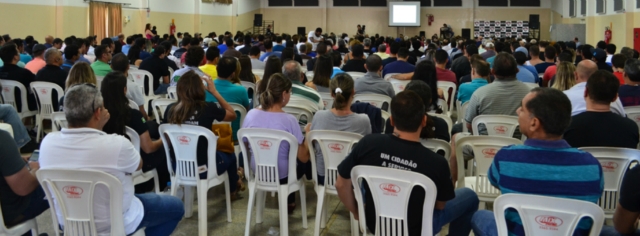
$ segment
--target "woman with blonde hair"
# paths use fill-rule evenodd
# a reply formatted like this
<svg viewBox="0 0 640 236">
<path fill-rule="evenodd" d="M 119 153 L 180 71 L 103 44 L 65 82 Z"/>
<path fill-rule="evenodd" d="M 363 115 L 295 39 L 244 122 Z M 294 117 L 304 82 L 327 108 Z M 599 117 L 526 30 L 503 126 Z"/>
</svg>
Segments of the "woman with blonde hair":
<svg viewBox="0 0 640 236">
<path fill-rule="evenodd" d="M 575 72 L 576 68 L 571 62 L 560 62 L 557 67 L 557 71 L 554 80 L 552 80 L 552 86 L 550 87 L 563 91 L 568 90 L 576 84 Z"/>
<path fill-rule="evenodd" d="M 67 90 L 76 84 L 89 83 L 96 85 L 97 83 L 96 77 L 93 70 L 88 63 L 80 62 L 74 65 L 69 72 L 65 85 L 66 89 Z"/>
</svg>

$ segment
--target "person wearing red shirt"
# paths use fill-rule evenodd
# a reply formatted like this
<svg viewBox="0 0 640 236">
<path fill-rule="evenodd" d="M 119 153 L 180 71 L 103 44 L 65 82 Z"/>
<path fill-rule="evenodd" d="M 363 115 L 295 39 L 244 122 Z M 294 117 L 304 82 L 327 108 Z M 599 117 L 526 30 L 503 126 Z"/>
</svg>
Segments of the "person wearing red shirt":
<svg viewBox="0 0 640 236">
<path fill-rule="evenodd" d="M 455 73 L 451 71 L 446 69 L 446 65 L 448 61 L 448 54 L 446 51 L 442 50 L 437 50 L 435 54 L 436 68 L 437 74 L 436 76 L 438 81 L 443 81 L 452 82 L 457 85 L 457 81 Z"/>
<path fill-rule="evenodd" d="M 613 73 L 617 78 L 620 82 L 621 86 L 625 84 L 625 81 L 623 73 L 624 72 L 625 64 L 628 58 L 625 55 L 621 54 L 614 54 L 611 60 L 612 65 Z"/>
</svg>

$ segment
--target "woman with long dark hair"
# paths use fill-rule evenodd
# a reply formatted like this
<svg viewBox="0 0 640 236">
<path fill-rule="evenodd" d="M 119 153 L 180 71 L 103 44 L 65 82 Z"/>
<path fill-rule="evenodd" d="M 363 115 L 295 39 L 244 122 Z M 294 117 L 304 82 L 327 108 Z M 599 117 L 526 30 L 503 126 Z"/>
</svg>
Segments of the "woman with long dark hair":
<svg viewBox="0 0 640 236">
<path fill-rule="evenodd" d="M 314 74 L 313 79 L 305 84 L 307 86 L 315 89 L 319 92 L 323 92 L 330 93 L 329 84 L 330 80 L 333 73 L 333 61 L 330 55 L 325 54 L 317 58 L 315 65 Z"/>
<path fill-rule="evenodd" d="M 259 77 L 255 76 L 252 72 L 252 68 L 251 59 L 246 55 L 242 55 L 239 59 L 241 70 L 239 74 L 239 77 L 241 81 L 249 82 L 254 84 L 258 81 Z"/>
<path fill-rule="evenodd" d="M 274 55 L 268 57 L 265 63 L 265 67 L 263 76 L 258 85 L 257 86 L 257 93 L 259 94 L 263 92 L 266 88 L 270 77 L 274 74 L 278 73 L 282 73 L 282 64 L 281 59 Z"/>
<path fill-rule="evenodd" d="M 140 58 L 140 54 L 142 50 L 139 46 L 133 45 L 129 50 L 127 56 L 129 60 L 129 64 L 139 67 L 142 61 Z"/>
<path fill-rule="evenodd" d="M 146 39 L 151 40 L 155 35 L 152 31 L 151 26 L 150 22 L 149 24 L 148 22 L 145 26 L 145 33 Z"/>
<path fill-rule="evenodd" d="M 437 102 L 438 104 L 439 93 L 437 85 L 437 73 L 435 65 L 432 61 L 427 60 L 423 60 L 416 64 L 415 70 L 411 79 L 412 80 L 419 80 L 425 82 L 430 87 L 431 91 L 431 96 L 430 103 L 426 109 L 430 110 L 438 107 Z"/>
</svg>

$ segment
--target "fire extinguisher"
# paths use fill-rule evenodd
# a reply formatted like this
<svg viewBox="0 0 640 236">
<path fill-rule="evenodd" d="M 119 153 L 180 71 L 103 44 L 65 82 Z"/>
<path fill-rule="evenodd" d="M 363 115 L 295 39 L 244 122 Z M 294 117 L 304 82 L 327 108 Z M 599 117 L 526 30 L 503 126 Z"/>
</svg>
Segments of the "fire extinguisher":
<svg viewBox="0 0 640 236">
<path fill-rule="evenodd" d="M 612 38 L 612 32 L 609 27 L 605 27 L 605 31 L 604 40 L 606 44 L 609 44 Z"/>
<path fill-rule="evenodd" d="M 427 14 L 428 20 L 428 24 L 430 27 L 433 21 L 434 23 L 434 15 L 430 14 L 428 16 Z"/>
<path fill-rule="evenodd" d="M 176 20 L 172 19 L 172 22 L 170 26 L 170 35 L 175 35 L 176 31 L 175 21 Z"/>
</svg>

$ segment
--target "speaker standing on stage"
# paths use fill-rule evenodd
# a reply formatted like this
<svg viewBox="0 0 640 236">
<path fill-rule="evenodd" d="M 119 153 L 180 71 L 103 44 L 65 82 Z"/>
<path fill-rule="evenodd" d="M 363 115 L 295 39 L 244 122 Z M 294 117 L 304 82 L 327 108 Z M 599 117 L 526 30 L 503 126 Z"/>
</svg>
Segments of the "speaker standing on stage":
<svg viewBox="0 0 640 236">
<path fill-rule="evenodd" d="M 360 26 L 362 25 L 357 25 L 357 35 L 364 35 L 365 29 L 366 26 L 364 25 Z"/>
</svg>

